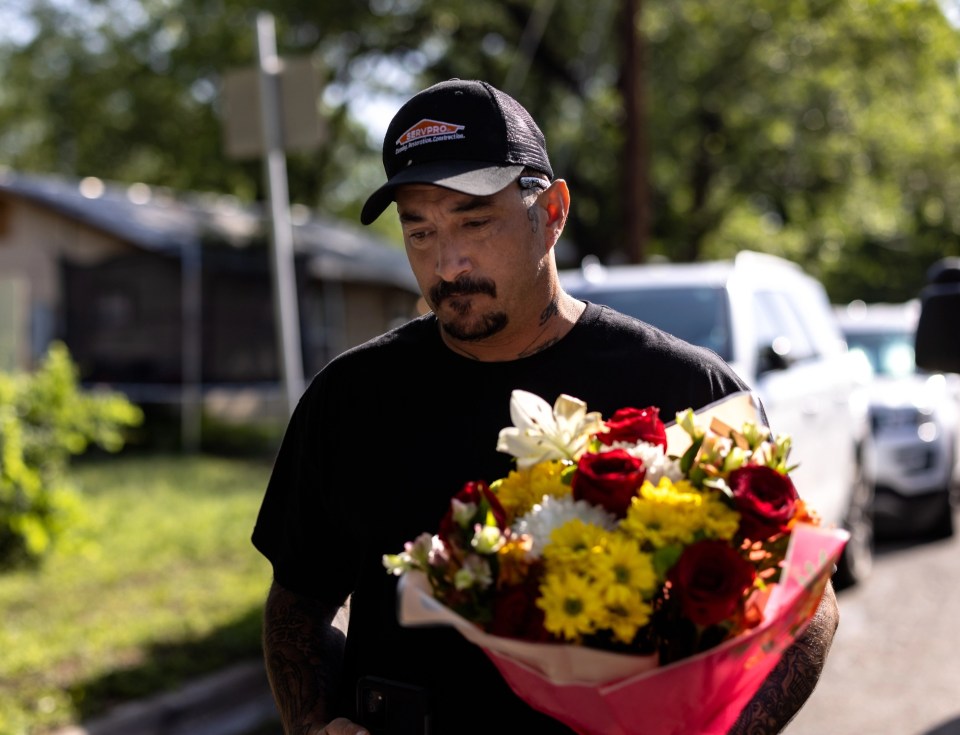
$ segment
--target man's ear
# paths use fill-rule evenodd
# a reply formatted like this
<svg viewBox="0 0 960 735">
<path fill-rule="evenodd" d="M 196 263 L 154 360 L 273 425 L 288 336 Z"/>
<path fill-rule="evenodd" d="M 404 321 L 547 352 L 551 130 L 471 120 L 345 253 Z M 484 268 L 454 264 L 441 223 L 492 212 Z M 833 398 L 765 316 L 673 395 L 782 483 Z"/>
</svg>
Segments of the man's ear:
<svg viewBox="0 0 960 735">
<path fill-rule="evenodd" d="M 570 197 L 568 188 L 564 179 L 557 179 L 551 185 L 541 196 L 540 203 L 546 213 L 546 226 L 548 234 L 548 250 L 556 244 L 564 228 L 569 211 L 570 203 Z"/>
</svg>

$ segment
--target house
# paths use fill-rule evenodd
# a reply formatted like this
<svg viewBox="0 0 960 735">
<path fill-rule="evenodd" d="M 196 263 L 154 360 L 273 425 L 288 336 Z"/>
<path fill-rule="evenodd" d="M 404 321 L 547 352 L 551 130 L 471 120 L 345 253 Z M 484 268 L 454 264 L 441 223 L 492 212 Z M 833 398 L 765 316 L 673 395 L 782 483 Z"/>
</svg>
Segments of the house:
<svg viewBox="0 0 960 735">
<path fill-rule="evenodd" d="M 260 209 L 217 194 L 178 195 L 142 184 L 118 185 L 91 178 L 76 180 L 22 175 L 0 170 L 0 369 L 30 369 L 54 339 L 65 341 L 78 365 L 82 382 L 112 386 L 139 403 L 178 403 L 187 382 L 198 388 L 204 397 L 277 393 L 280 377 L 267 227 Z M 313 215 L 303 207 L 291 211 L 304 374 L 309 378 L 334 356 L 414 316 L 419 292 L 403 252 L 370 235 L 366 230 Z"/>
</svg>

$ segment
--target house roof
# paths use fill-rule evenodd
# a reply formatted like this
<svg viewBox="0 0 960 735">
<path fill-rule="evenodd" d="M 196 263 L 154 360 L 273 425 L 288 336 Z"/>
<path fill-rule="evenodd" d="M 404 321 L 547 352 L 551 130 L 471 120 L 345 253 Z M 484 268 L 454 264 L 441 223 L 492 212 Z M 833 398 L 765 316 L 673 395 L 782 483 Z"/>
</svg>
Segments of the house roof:
<svg viewBox="0 0 960 735">
<path fill-rule="evenodd" d="M 216 244 L 242 248 L 264 242 L 268 234 L 262 207 L 240 203 L 236 198 L 220 194 L 180 193 L 141 184 L 119 184 L 88 178 L 82 180 L 19 174 L 0 169 L 0 191 L 31 202 L 148 251 L 177 255 L 184 247 Z M 294 248 L 307 258 L 309 272 L 315 278 L 345 281 L 386 283 L 417 292 L 417 286 L 405 256 L 401 251 L 357 226 L 317 215 L 302 207 L 293 207 L 292 211 Z"/>
</svg>

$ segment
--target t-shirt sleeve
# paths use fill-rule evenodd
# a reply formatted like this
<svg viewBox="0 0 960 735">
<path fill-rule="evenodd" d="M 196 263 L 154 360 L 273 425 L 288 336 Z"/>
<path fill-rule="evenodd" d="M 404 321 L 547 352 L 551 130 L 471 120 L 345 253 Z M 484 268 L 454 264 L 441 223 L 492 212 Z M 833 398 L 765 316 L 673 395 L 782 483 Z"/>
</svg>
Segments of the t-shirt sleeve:
<svg viewBox="0 0 960 735">
<path fill-rule="evenodd" d="M 359 541 L 354 534 L 357 527 L 344 493 L 338 491 L 334 469 L 339 463 L 331 461 L 330 453 L 336 451 L 336 398 L 322 372 L 314 379 L 297 406 L 288 425 L 271 474 L 252 535 L 253 545 L 272 563 L 274 578 L 282 587 L 309 597 L 334 604 L 341 604 L 352 591 L 358 572 L 351 562 L 354 556 L 342 552 Z"/>
<path fill-rule="evenodd" d="M 692 408 L 696 410 L 735 393 L 751 390 L 727 363 L 710 349 L 686 343 L 674 336 L 657 330 L 655 339 L 656 349 L 660 350 L 659 358 L 669 367 L 664 370 L 665 386 L 665 396 L 680 404 L 676 409 Z"/>
<path fill-rule="evenodd" d="M 696 349 L 701 352 L 703 372 L 708 378 L 706 383 L 711 393 L 708 401 L 701 401 L 701 405 L 712 403 L 732 394 L 743 391 L 750 391 L 754 390 L 742 380 L 725 361 L 707 348 L 697 347 Z M 757 400 L 760 419 L 765 425 L 769 425 L 764 406 L 758 395 Z"/>
</svg>

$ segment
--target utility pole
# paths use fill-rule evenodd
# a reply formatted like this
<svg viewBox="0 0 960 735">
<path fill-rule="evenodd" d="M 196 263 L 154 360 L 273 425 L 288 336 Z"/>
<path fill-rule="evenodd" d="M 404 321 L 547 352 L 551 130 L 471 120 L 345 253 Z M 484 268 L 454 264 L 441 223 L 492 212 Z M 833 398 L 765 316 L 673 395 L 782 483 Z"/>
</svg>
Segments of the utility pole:
<svg viewBox="0 0 960 735">
<path fill-rule="evenodd" d="M 622 202 L 624 229 L 629 260 L 634 263 L 644 263 L 647 258 L 647 247 L 652 225 L 649 179 L 649 152 L 647 141 L 645 66 L 645 51 L 641 28 L 642 0 L 623 0 L 621 96 L 624 104 L 626 136 L 624 154 L 622 158 L 622 171 L 624 198 Z"/>
</svg>

